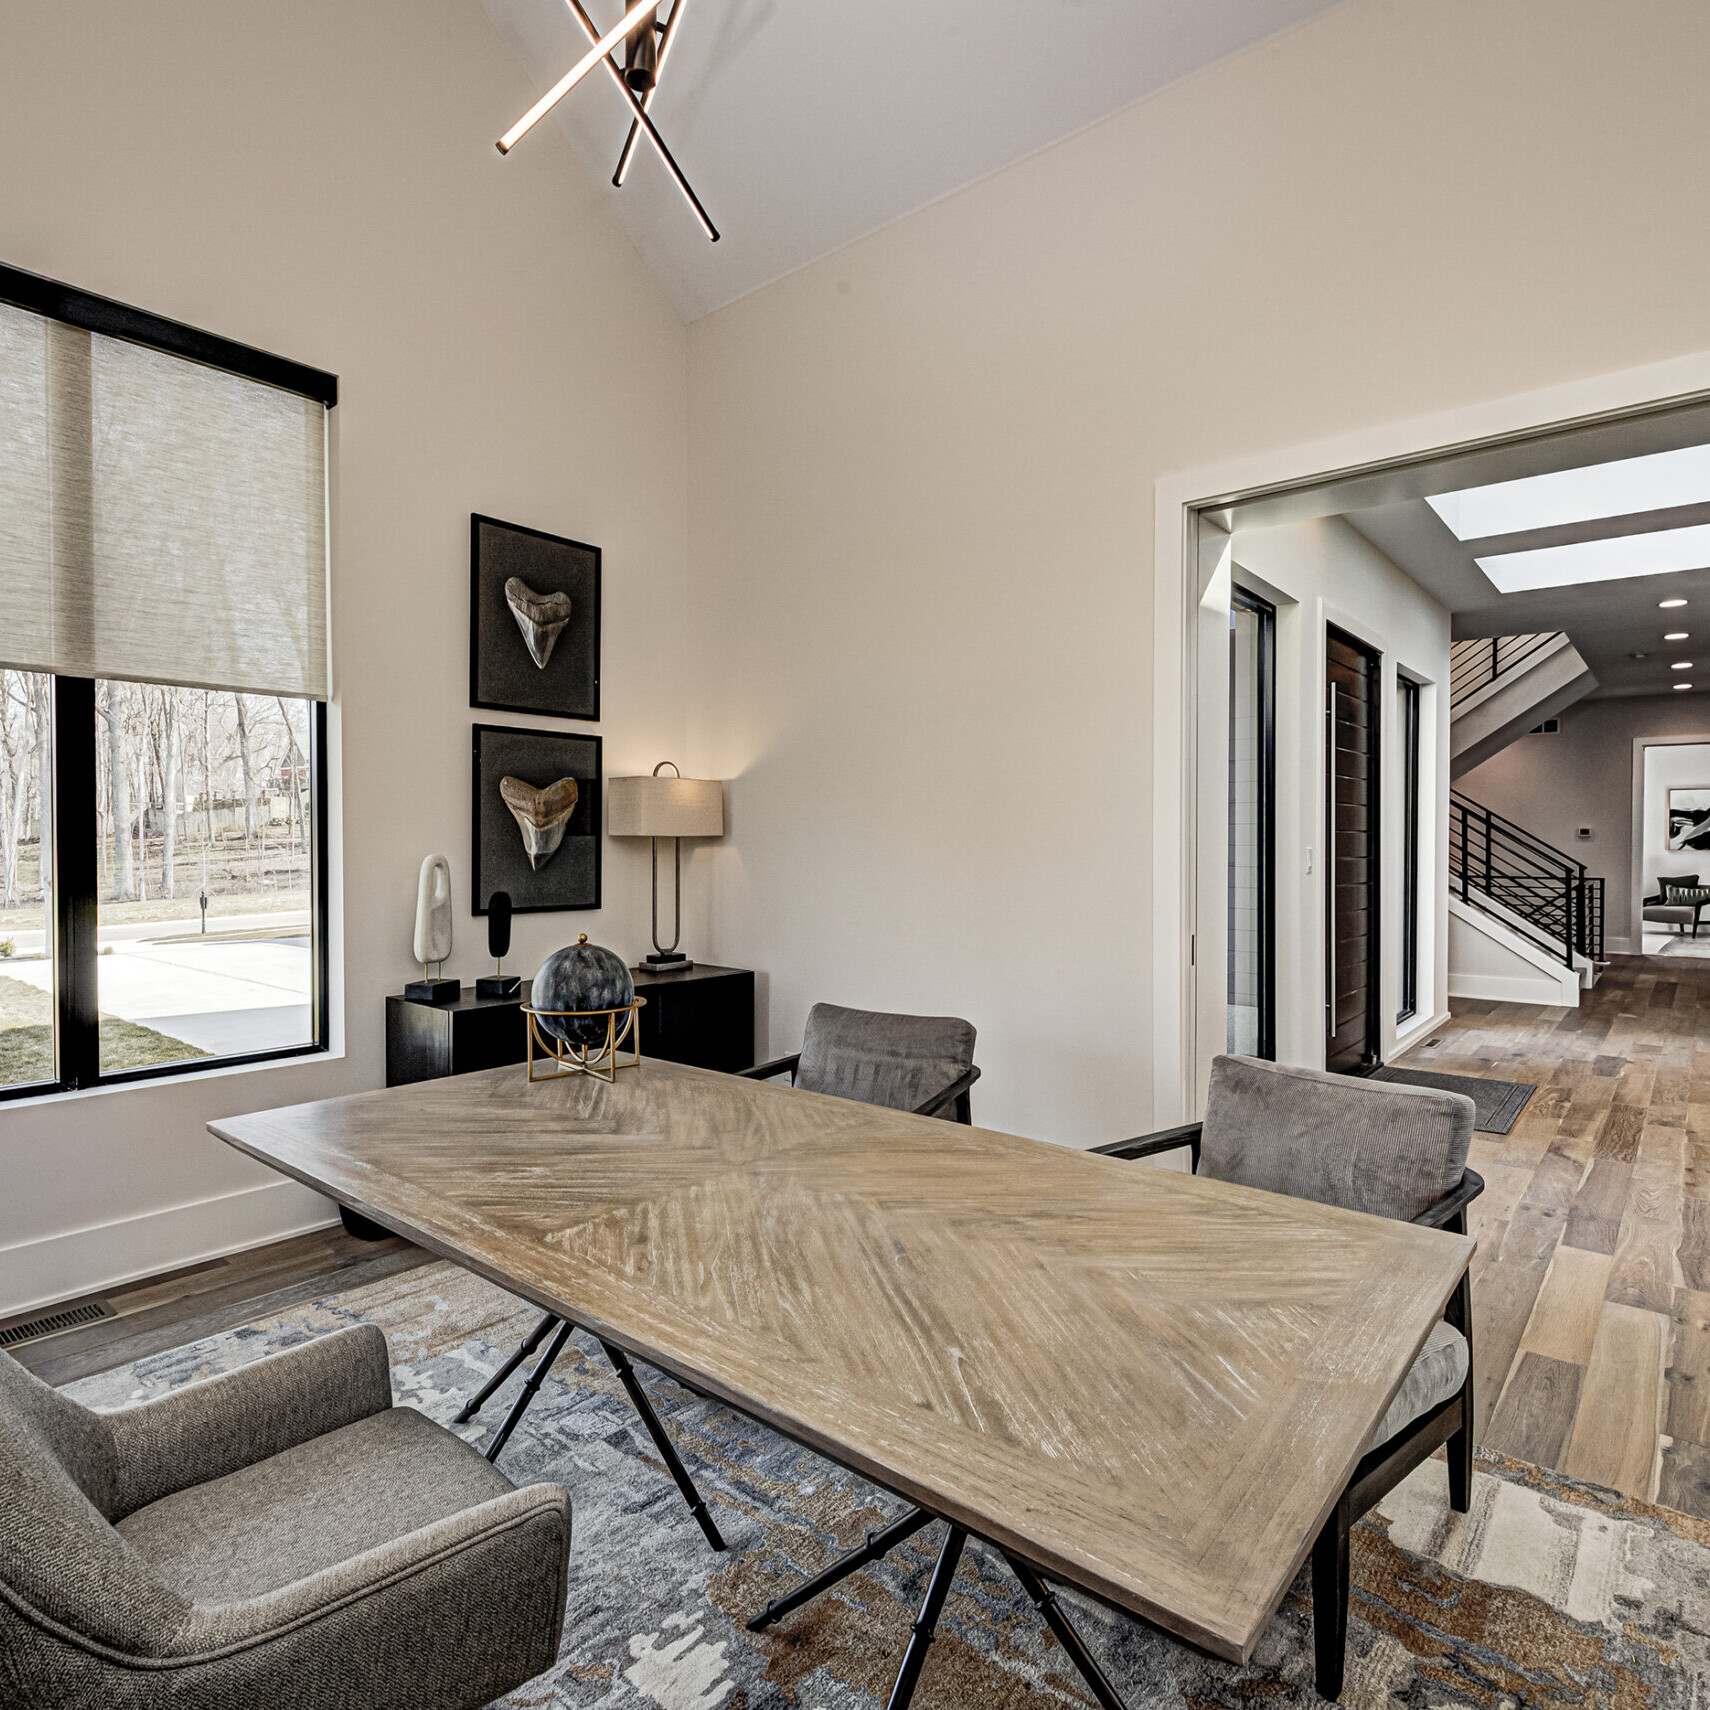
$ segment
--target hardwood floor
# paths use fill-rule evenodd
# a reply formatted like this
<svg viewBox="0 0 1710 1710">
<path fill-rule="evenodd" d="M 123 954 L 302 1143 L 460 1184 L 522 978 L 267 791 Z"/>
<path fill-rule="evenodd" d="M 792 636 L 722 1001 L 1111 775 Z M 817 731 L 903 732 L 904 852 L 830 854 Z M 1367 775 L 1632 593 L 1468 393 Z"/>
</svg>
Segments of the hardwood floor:
<svg viewBox="0 0 1710 1710">
<path fill-rule="evenodd" d="M 1538 1088 L 1508 1136 L 1476 1135 L 1470 1162 L 1486 1178 L 1486 1192 L 1472 1207 L 1477 1436 L 1486 1446 L 1697 1515 L 1710 1516 L 1710 959 L 1619 957 L 1577 1010 L 1454 999 L 1452 1023 L 1399 1062 L 1405 1066 L 1537 1084 Z"/>
<path fill-rule="evenodd" d="M 372 1243 L 356 1240 L 336 1226 L 109 1290 L 102 1295 L 116 1310 L 118 1316 L 8 1350 L 23 1364 L 51 1383 L 64 1383 L 239 1326 L 337 1290 L 361 1286 L 432 1261 L 432 1255 L 398 1237 Z M 17 1320 L 0 1321 L 0 1329 Z"/>
<path fill-rule="evenodd" d="M 1539 1085 L 1509 1136 L 1475 1135 L 1472 1161 L 1488 1185 L 1471 1210 L 1479 1246 L 1473 1262 L 1479 1438 L 1491 1447 L 1699 1515 L 1710 1516 L 1710 959 L 1617 958 L 1577 1011 L 1455 999 L 1453 1020 L 1402 1064 Z M 362 1244 L 335 1228 L 110 1292 L 121 1317 L 15 1349 L 24 1364 L 62 1383 L 309 1300 L 429 1262 L 431 1256 L 401 1240 Z"/>
</svg>

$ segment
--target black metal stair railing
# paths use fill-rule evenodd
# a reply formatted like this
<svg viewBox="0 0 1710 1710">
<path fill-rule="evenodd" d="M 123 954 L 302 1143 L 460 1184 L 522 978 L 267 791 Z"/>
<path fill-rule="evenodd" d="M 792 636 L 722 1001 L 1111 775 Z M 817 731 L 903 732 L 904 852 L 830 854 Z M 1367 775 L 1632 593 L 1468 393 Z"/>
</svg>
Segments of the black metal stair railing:
<svg viewBox="0 0 1710 1710">
<path fill-rule="evenodd" d="M 1562 632 L 1468 639 L 1454 642 L 1451 652 L 1451 710 L 1499 678 L 1518 672 L 1536 661 L 1539 655 L 1559 639 Z"/>
<path fill-rule="evenodd" d="M 1576 953 L 1595 964 L 1604 960 L 1604 879 L 1587 875 L 1585 865 L 1529 833 L 1510 820 L 1455 790 L 1451 792 L 1449 853 L 1452 891 L 1472 907 L 1479 907 L 1572 968 Z"/>
</svg>

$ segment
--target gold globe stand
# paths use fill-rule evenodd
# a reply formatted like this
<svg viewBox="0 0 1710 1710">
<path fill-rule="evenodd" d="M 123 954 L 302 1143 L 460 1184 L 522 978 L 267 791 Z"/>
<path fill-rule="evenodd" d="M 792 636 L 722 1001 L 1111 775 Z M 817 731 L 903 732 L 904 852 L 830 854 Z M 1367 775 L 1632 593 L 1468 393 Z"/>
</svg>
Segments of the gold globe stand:
<svg viewBox="0 0 1710 1710">
<path fill-rule="evenodd" d="M 630 1004 L 610 1009 L 583 1011 L 540 1011 L 527 1004 L 522 1006 L 528 1026 L 528 1081 L 548 1081 L 583 1074 L 612 1083 L 619 1068 L 640 1067 L 639 1012 L 647 1000 L 637 995 Z M 603 1045 L 574 1045 L 558 1039 L 541 1025 L 541 1019 L 592 1019 L 602 1017 L 606 1019 L 606 1038 Z M 626 1058 L 619 1055 L 627 1039 L 632 1054 Z M 537 1047 L 542 1059 L 537 1072 Z"/>
</svg>

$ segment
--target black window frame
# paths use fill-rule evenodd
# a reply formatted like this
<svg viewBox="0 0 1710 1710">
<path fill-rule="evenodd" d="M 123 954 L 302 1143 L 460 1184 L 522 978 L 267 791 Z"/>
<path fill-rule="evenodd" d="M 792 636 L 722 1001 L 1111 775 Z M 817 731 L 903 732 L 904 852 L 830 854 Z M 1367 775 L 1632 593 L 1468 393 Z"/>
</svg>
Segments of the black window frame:
<svg viewBox="0 0 1710 1710">
<path fill-rule="evenodd" d="M 1399 735 L 1401 742 L 1401 882 L 1397 974 L 1397 1023 L 1405 1022 L 1418 1014 L 1421 794 L 1421 723 L 1423 684 L 1399 674 L 1397 680 L 1402 700 Z"/>
<path fill-rule="evenodd" d="M 95 679 L 51 674 L 49 835 L 52 843 L 52 920 L 55 1076 L 0 1088 L 0 1102 L 189 1076 L 329 1052 L 331 1031 L 326 788 L 327 708 L 323 701 L 310 701 L 310 748 L 311 1039 L 305 1043 L 258 1052 L 231 1054 L 104 1073 L 100 1070 L 98 1024 L 99 949 L 98 920 L 99 829 Z M 104 336 L 121 339 L 309 397 L 330 409 L 338 402 L 338 379 L 332 374 L 38 275 L 0 264 L 0 301 Z"/>
<path fill-rule="evenodd" d="M 1257 656 L 1257 700 L 1259 715 L 1258 807 L 1260 831 L 1257 850 L 1259 870 L 1257 888 L 1260 951 L 1259 1010 L 1256 1056 L 1275 1061 L 1276 963 L 1275 947 L 1276 911 L 1275 807 L 1276 803 L 1276 732 L 1277 722 L 1275 654 L 1276 606 L 1237 583 L 1231 587 L 1231 604 L 1258 617 Z"/>
</svg>

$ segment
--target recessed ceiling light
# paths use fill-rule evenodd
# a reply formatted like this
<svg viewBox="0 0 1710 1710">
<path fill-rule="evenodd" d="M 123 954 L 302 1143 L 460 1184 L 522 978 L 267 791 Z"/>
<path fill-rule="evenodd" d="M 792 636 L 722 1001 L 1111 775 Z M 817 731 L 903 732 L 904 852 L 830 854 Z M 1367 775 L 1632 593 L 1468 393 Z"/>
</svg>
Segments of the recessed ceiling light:
<svg viewBox="0 0 1710 1710">
<path fill-rule="evenodd" d="M 1684 640 L 1690 638 L 1690 632 L 1677 632 L 1666 633 L 1663 637 L 1664 641 L 1672 642 Z"/>
<path fill-rule="evenodd" d="M 1710 446 L 1698 446 L 1455 491 L 1426 500 L 1460 541 L 1706 501 L 1710 501 Z"/>
<path fill-rule="evenodd" d="M 1575 585 L 1710 567 L 1710 524 L 1480 557 L 1475 560 L 1499 592 L 1512 593 L 1541 588 Z"/>
<path fill-rule="evenodd" d="M 1683 661 L 1673 663 L 1670 668 L 1677 671 L 1691 669 L 1692 667 L 1692 662 Z"/>
<path fill-rule="evenodd" d="M 1650 656 L 1645 652 L 1631 652 L 1628 657 L 1637 660 L 1642 660 Z"/>
<path fill-rule="evenodd" d="M 1659 602 L 1659 609 L 1673 609 L 1683 607 L 1689 603 L 1687 599 L 1678 597 L 1663 600 Z"/>
<path fill-rule="evenodd" d="M 1680 691 L 1691 690 L 1693 686 L 1691 683 L 1683 682 L 1678 682 L 1672 685 L 1675 691 Z"/>
</svg>

